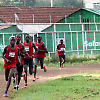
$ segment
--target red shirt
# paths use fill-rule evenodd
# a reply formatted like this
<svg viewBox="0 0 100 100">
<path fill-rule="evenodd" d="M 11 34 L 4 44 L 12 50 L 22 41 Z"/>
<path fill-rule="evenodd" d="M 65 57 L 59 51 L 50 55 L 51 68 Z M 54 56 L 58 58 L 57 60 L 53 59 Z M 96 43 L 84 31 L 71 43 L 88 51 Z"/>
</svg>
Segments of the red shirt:
<svg viewBox="0 0 100 100">
<path fill-rule="evenodd" d="M 13 67 L 16 67 L 17 59 L 16 61 L 17 57 L 17 53 L 18 53 L 17 47 L 16 45 L 14 49 L 11 49 L 10 44 L 8 45 L 8 49 L 6 53 L 5 57 L 11 61 L 12 62 L 8 63 L 6 62 L 8 61 L 4 60 L 4 65 L 5 69 L 9 69 Z"/>
<path fill-rule="evenodd" d="M 64 55 L 64 51 L 65 45 L 63 44 L 64 45 L 58 44 L 59 48 L 57 49 L 62 51 L 60 53 L 58 50 L 58 55 Z"/>
<path fill-rule="evenodd" d="M 21 42 L 18 46 L 21 52 L 22 44 Z M 21 56 L 21 64 L 24 65 L 24 60 Z M 18 64 L 19 62 L 19 60 L 17 59 Z"/>
<path fill-rule="evenodd" d="M 34 56 L 38 58 L 42 58 L 46 57 L 45 52 L 38 51 L 36 55 Z M 37 48 L 39 48 L 41 50 L 46 50 L 40 45 L 44 42 L 37 43 L 37 41 L 35 44 Z"/>
<path fill-rule="evenodd" d="M 33 54 L 33 49 L 31 45 L 32 43 L 32 41 L 30 41 L 27 45 L 25 41 L 24 43 L 26 52 L 30 55 L 28 56 L 32 56 Z"/>
</svg>

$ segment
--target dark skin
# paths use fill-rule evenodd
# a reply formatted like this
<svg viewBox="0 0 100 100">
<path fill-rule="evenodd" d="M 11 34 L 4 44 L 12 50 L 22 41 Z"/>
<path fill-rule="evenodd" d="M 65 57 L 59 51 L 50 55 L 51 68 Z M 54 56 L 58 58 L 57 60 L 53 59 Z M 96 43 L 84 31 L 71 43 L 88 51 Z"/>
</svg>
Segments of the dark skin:
<svg viewBox="0 0 100 100">
<path fill-rule="evenodd" d="M 8 80 L 6 90 L 7 92 L 9 88 L 11 83 L 11 79 L 14 74 L 15 74 L 16 77 L 17 78 L 16 71 L 16 69 L 17 68 L 13 67 L 9 69 L 9 74 L 8 72 L 9 76 L 8 74 Z M 8 47 L 7 45 L 4 49 L 4 50 L 2 54 L 2 58 L 6 60 L 8 64 L 9 63 L 11 62 L 11 61 L 5 57 L 6 52 L 7 52 Z M 16 48 L 15 47 L 15 38 L 11 38 L 10 41 L 11 50 L 12 49 Z M 19 49 L 19 48 L 17 48 L 18 52 L 18 58 L 20 54 Z M 20 58 L 19 60 L 20 64 L 21 64 Z M 16 80 L 16 84 L 17 83 L 17 79 Z"/>
<path fill-rule="evenodd" d="M 64 58 L 62 62 L 62 59 L 58 59 L 60 60 L 60 68 L 61 66 L 61 65 L 65 63 L 66 62 L 66 58 Z M 60 40 L 60 45 L 63 45 L 63 40 Z M 62 52 L 61 50 L 58 50 L 59 46 L 57 46 L 57 51 Z"/>
<path fill-rule="evenodd" d="M 28 53 L 25 51 L 25 47 L 22 43 L 22 45 L 20 53 L 21 57 L 23 57 L 24 59 L 25 54 L 29 57 Z M 18 47 L 20 44 L 21 39 L 21 35 L 17 34 L 19 35 L 16 35 L 16 46 Z M 18 70 L 17 74 L 18 72 L 18 85 L 19 85 L 22 73 L 23 72 L 19 72 Z"/>
<path fill-rule="evenodd" d="M 39 51 L 43 52 L 48 53 L 48 51 L 44 43 L 41 44 L 41 46 L 46 50 L 40 50 L 38 47 L 38 51 Z M 34 77 L 36 77 L 37 67 L 38 62 L 36 60 L 35 63 L 35 68 Z M 42 39 L 42 36 L 40 34 L 37 38 L 37 43 L 40 43 Z M 44 64 L 40 63 L 41 66 L 44 66 L 42 65 Z"/>
<path fill-rule="evenodd" d="M 37 51 L 37 49 L 34 43 L 33 44 L 32 42 L 31 47 L 35 49 L 35 51 L 33 56 L 36 55 Z M 27 45 L 30 41 L 30 36 L 28 35 L 25 36 L 26 42 Z M 27 76 L 27 65 L 24 65 L 24 72 L 26 72 L 26 76 Z M 29 72 L 31 76 L 33 72 L 33 68 L 29 68 Z M 26 77 L 25 81 L 26 85 L 27 83 L 27 79 Z M 31 56 L 31 58 L 32 58 L 32 57 Z"/>
</svg>

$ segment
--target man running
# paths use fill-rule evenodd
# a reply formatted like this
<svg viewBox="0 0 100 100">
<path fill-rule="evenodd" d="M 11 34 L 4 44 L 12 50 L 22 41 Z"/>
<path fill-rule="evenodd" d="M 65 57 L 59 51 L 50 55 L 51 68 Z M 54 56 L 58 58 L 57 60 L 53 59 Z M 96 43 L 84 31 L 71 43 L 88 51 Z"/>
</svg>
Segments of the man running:
<svg viewBox="0 0 100 100">
<path fill-rule="evenodd" d="M 65 54 L 65 45 L 63 44 L 63 40 L 61 38 L 60 42 L 61 43 L 57 45 L 57 49 L 60 62 L 60 67 L 61 71 L 63 67 L 64 69 L 64 65 L 62 65 L 66 62 L 66 58 L 64 52 Z M 62 60 L 63 57 L 63 62 Z"/>
<path fill-rule="evenodd" d="M 15 85 L 14 89 L 18 89 L 19 89 L 19 85 L 21 78 L 23 70 L 24 60 L 25 53 L 28 57 L 29 56 L 27 52 L 25 51 L 25 47 L 23 43 L 21 43 L 21 36 L 22 35 L 18 34 L 16 36 L 16 46 L 19 47 L 20 50 L 21 62 L 22 65 L 21 66 L 19 62 L 17 58 L 17 65 L 16 63 L 18 77 L 18 83 L 17 88 L 16 87 Z M 24 75 L 24 77 L 25 77 L 25 76 Z"/>
<path fill-rule="evenodd" d="M 21 62 L 19 57 L 20 53 L 19 52 L 19 47 L 18 49 L 16 45 L 15 47 L 15 40 L 16 40 L 14 36 L 11 36 L 10 39 L 10 44 L 5 47 L 3 53 L 2 52 L 2 57 L 4 60 L 5 74 L 6 76 L 7 74 L 6 79 L 6 81 L 9 81 L 7 83 L 6 90 L 4 94 L 5 97 L 8 96 L 7 92 L 9 88 L 11 83 L 11 79 L 12 77 L 16 72 L 16 62 L 17 64 L 16 60 L 18 56 L 18 58 L 21 66 Z M 17 81 L 16 82 L 17 84 Z"/>
<path fill-rule="evenodd" d="M 26 41 L 27 42 L 24 42 L 25 49 L 29 56 L 31 56 L 31 58 L 27 58 L 27 56 L 24 60 L 24 70 L 26 78 L 25 79 L 25 87 L 24 85 L 25 89 L 28 85 L 27 82 L 27 67 L 29 63 L 29 71 L 30 75 L 32 75 L 34 71 L 33 70 L 33 58 L 36 53 L 37 53 L 37 49 L 35 45 L 31 40 L 30 42 L 30 35 L 28 34 L 27 33 L 25 37 Z M 34 54 L 33 52 L 33 47 L 35 50 Z"/>
<path fill-rule="evenodd" d="M 33 81 L 37 80 L 36 79 L 37 65 L 40 60 L 41 69 L 44 69 L 44 72 L 46 72 L 46 68 L 44 64 L 44 57 L 46 57 L 46 54 L 44 53 L 48 53 L 48 51 L 44 43 L 42 41 L 41 43 L 42 37 L 43 36 L 39 35 L 37 37 L 37 42 L 35 44 L 38 50 L 37 54 L 35 56 L 35 68 L 34 77 Z"/>
</svg>

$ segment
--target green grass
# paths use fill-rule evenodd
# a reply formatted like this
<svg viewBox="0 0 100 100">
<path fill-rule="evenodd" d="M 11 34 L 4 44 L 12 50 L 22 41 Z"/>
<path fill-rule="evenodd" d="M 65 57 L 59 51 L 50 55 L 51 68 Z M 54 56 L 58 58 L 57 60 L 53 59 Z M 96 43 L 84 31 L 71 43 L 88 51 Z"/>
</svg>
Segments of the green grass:
<svg viewBox="0 0 100 100">
<path fill-rule="evenodd" d="M 0 70 L 4 70 L 4 61 L 1 57 L 0 60 Z"/>
<path fill-rule="evenodd" d="M 67 77 L 63 77 L 55 80 L 44 82 L 46 83 L 41 83 L 37 85 L 33 85 L 31 88 L 23 89 L 22 89 L 18 91 L 16 91 L 11 94 L 11 98 L 13 98 L 13 100 L 99 100 L 100 96 L 100 73 L 93 73 L 95 74 L 91 73 L 92 74 L 88 73 L 83 73 L 85 74 L 81 74 L 73 76 Z"/>
</svg>

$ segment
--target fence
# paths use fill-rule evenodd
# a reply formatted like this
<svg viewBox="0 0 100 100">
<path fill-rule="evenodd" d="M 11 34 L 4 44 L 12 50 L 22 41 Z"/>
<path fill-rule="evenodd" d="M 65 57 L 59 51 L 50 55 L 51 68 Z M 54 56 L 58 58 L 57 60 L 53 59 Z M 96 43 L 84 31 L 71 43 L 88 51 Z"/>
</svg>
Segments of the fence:
<svg viewBox="0 0 100 100">
<path fill-rule="evenodd" d="M 0 44 L 1 54 L 2 52 L 4 47 L 9 44 L 9 37 L 12 35 L 16 36 L 18 33 L 22 35 L 22 40 L 20 41 L 24 42 L 25 40 L 25 34 L 28 33 L 32 36 L 33 43 L 34 42 L 36 42 L 36 35 L 41 34 L 42 36 L 42 40 L 46 45 L 47 49 L 48 47 L 49 54 L 48 52 L 49 59 L 50 61 L 50 58 L 51 54 L 56 52 L 56 47 L 59 42 L 60 39 L 63 39 L 66 47 L 66 55 L 70 53 L 77 53 L 78 57 L 79 57 L 80 54 L 83 54 L 83 57 L 86 54 L 91 54 L 92 58 L 93 56 L 93 54 L 99 54 L 100 52 L 100 38 L 99 40 L 100 34 L 100 23 L 23 23 L 25 24 L 19 23 L 1 23 L 0 26 Z M 35 32 L 34 30 L 35 28 L 39 30 L 40 31 Z M 43 28 L 43 26 L 44 24 L 45 30 L 44 27 L 42 30 L 41 26 L 41 24 Z M 21 26 L 21 29 L 18 29 L 18 26 Z M 26 27 L 29 26 L 30 26 L 30 29 Z M 7 26 L 6 28 L 2 28 L 5 26 Z M 47 29 L 46 27 L 47 25 Z M 31 33 L 30 31 L 31 29 Z"/>
</svg>

